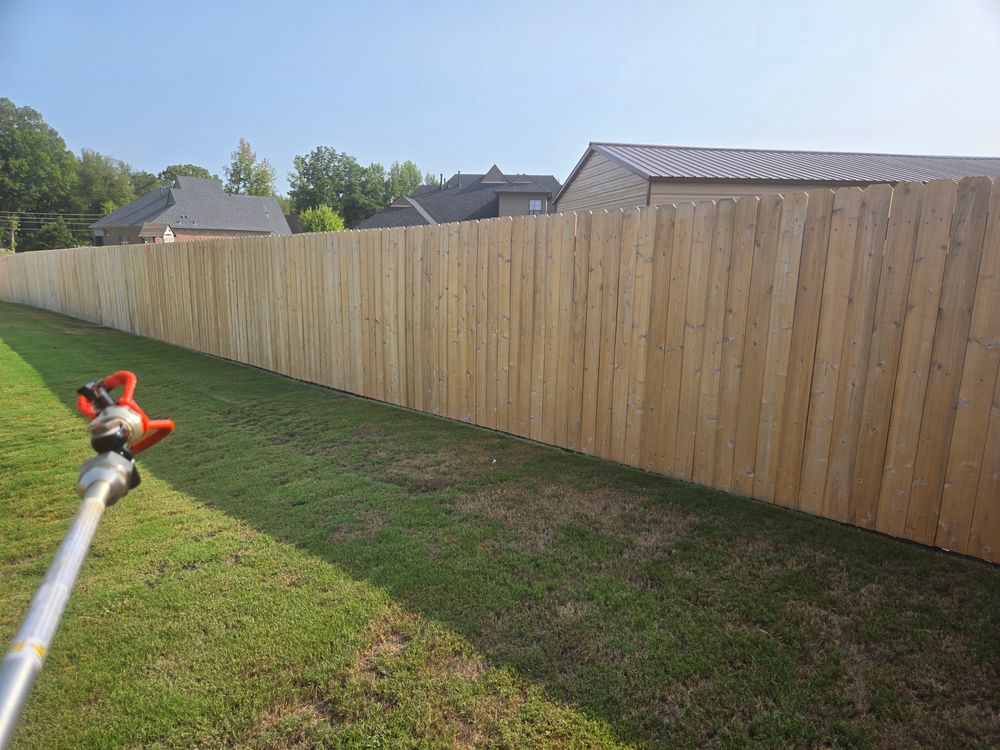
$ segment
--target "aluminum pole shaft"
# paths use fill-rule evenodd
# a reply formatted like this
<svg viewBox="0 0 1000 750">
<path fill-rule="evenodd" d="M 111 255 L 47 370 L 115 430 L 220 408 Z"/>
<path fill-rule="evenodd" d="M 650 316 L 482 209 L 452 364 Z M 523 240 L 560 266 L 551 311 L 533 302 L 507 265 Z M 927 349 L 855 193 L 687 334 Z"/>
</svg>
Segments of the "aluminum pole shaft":
<svg viewBox="0 0 1000 750">
<path fill-rule="evenodd" d="M 70 594 L 112 492 L 111 482 L 99 480 L 90 485 L 85 492 L 80 510 L 58 550 L 18 632 L 0 666 L 0 750 L 7 750 L 11 744 L 18 719 L 46 656 L 59 625 Z"/>
</svg>

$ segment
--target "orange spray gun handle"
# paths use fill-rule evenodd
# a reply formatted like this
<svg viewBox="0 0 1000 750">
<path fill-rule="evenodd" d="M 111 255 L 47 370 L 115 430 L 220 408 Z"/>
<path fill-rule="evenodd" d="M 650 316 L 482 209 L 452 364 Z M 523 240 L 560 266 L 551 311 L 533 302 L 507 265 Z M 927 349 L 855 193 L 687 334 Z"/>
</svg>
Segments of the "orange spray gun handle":
<svg viewBox="0 0 1000 750">
<path fill-rule="evenodd" d="M 95 419 L 99 411 L 116 404 L 134 411 L 140 418 L 142 427 L 142 437 L 131 445 L 132 453 L 137 454 L 157 443 L 169 435 L 174 429 L 174 421 L 167 419 L 150 420 L 133 398 L 138 380 L 134 373 L 124 370 L 114 373 L 96 382 L 82 388 L 77 400 L 77 409 L 81 415 L 89 419 Z M 110 392 L 119 386 L 123 388 L 123 395 L 116 401 L 111 397 Z"/>
</svg>

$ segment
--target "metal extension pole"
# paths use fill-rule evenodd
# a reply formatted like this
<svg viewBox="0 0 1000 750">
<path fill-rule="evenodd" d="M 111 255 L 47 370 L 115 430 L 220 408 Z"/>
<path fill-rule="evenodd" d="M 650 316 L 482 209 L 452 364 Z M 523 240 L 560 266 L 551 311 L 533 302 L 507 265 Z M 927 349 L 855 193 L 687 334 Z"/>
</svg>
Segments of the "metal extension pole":
<svg viewBox="0 0 1000 750">
<path fill-rule="evenodd" d="M 70 594 L 99 523 L 107 506 L 112 487 L 108 480 L 98 480 L 85 491 L 81 508 L 58 550 L 19 630 L 0 667 L 0 748 L 6 750 L 12 742 L 15 727 L 59 625 Z"/>
<path fill-rule="evenodd" d="M 140 483 L 133 456 L 167 437 L 174 428 L 172 420 L 150 420 L 133 399 L 137 379 L 133 372 L 122 370 L 78 389 L 77 410 L 89 420 L 90 444 L 98 455 L 83 464 L 76 489 L 83 503 L 59 548 L 0 667 L 0 750 L 7 750 L 12 742 L 19 718 L 59 626 L 68 600 L 104 511 Z M 118 387 L 123 387 L 123 395 L 116 401 L 109 392 Z"/>
</svg>

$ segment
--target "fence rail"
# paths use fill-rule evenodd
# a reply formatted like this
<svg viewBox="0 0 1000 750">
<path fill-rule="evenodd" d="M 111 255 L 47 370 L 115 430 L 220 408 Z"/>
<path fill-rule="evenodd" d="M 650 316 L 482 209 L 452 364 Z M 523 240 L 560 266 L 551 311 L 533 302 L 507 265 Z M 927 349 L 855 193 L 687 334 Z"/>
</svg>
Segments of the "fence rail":
<svg viewBox="0 0 1000 750">
<path fill-rule="evenodd" d="M 433 226 L 137 246 L 69 249 L 0 257 L 0 297 L 196 349 L 339 389 L 525 437 L 994 561 L 1000 559 L 1000 188 L 983 177 L 961 180 L 852 188 L 590 213 L 508 218 Z"/>
</svg>

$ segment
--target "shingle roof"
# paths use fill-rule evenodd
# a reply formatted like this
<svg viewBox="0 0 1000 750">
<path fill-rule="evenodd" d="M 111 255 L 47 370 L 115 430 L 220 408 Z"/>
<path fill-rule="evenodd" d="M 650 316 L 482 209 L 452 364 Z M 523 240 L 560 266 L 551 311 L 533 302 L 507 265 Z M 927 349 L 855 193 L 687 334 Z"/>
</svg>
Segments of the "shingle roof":
<svg viewBox="0 0 1000 750">
<path fill-rule="evenodd" d="M 482 183 L 483 174 L 455 173 L 442 188 L 422 185 L 409 196 L 418 200 L 421 207 L 438 223 L 474 220 L 499 216 L 499 192 L 523 192 L 553 195 L 561 188 L 560 184 L 553 175 L 520 175 L 508 177 L 508 183 Z M 390 207 L 360 223 L 357 229 L 423 225 L 428 223 L 415 208 L 396 208 Z"/>
<path fill-rule="evenodd" d="M 1000 158 L 808 151 L 687 147 L 593 142 L 590 148 L 606 155 L 645 178 L 792 181 L 880 182 L 923 181 L 938 179 L 958 179 L 968 176 L 1000 177 Z"/>
<path fill-rule="evenodd" d="M 155 190 L 103 217 L 93 224 L 91 228 L 140 226 L 148 223 L 166 224 L 175 229 L 199 229 L 235 231 L 287 235 L 291 232 L 276 198 L 226 194 L 217 180 L 184 176 L 177 176 L 173 187 Z"/>
</svg>

